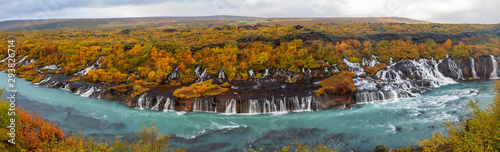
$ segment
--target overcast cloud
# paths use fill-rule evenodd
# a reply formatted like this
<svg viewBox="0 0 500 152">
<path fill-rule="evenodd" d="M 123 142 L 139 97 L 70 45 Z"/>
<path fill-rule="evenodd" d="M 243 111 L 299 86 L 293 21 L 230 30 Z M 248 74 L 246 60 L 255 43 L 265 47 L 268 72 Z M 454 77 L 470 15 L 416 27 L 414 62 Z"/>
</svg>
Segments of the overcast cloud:
<svg viewBox="0 0 500 152">
<path fill-rule="evenodd" d="M 127 17 L 173 16 L 197 16 L 220 15 L 230 15 L 264 17 L 404 17 L 432 22 L 451 23 L 500 23 L 500 0 L 494 0 L 383 0 L 139 0 L 110 0 L 106 1 L 102 0 L 89 0 L 85 1 L 63 0 L 24 0 L 20 1 L 4 0 L 0 0 L 0 21 L 6 20 L 25 19 L 50 19 L 73 18 L 104 18 Z"/>
</svg>

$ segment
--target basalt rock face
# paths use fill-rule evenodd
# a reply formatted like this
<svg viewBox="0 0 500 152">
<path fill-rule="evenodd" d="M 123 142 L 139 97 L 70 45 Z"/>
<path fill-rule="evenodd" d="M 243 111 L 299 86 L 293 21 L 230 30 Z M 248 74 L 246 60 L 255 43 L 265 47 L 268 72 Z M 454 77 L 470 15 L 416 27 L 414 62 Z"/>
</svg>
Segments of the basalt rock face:
<svg viewBox="0 0 500 152">
<path fill-rule="evenodd" d="M 340 72 L 334 64 L 329 67 L 317 69 L 302 68 L 298 74 L 287 69 L 267 69 L 263 71 L 248 70 L 248 80 L 240 81 L 231 81 L 232 86 L 230 90 L 220 95 L 184 100 L 180 100 L 173 96 L 173 91 L 177 88 L 152 88 L 148 91 L 132 98 L 128 98 L 133 91 L 130 87 L 125 93 L 110 88 L 121 84 L 108 84 L 79 81 L 68 81 L 76 75 L 48 74 L 44 75 L 45 79 L 36 84 L 42 86 L 62 89 L 86 97 L 100 98 L 110 100 L 121 101 L 134 108 L 161 111 L 198 111 L 233 114 L 240 113 L 258 114 L 263 113 L 280 113 L 294 111 L 311 111 L 325 109 L 333 106 L 402 98 L 418 96 L 424 92 L 445 85 L 467 80 L 471 78 L 476 79 L 493 79 L 498 78 L 498 62 L 494 55 L 475 58 L 470 57 L 462 59 L 445 58 L 437 60 L 433 59 L 404 60 L 387 64 L 387 68 L 380 70 L 372 77 L 365 77 L 364 66 L 374 66 L 380 63 L 374 55 L 372 60 L 364 58 L 361 63 L 352 63 L 344 59 L 349 71 L 354 73 L 358 76 L 353 77 L 357 91 L 351 94 L 343 95 L 333 95 L 317 96 L 312 92 L 319 88 L 318 83 L 332 75 L 332 72 Z M 228 81 L 223 70 L 219 70 L 216 74 L 208 74 L 205 69 L 198 67 L 194 70 L 198 78 L 197 82 L 215 78 L 217 85 Z M 175 69 L 173 74 L 169 75 L 167 81 L 178 79 L 180 75 Z M 256 77 L 256 72 L 261 73 L 261 77 Z"/>
<path fill-rule="evenodd" d="M 454 59 L 448 58 L 444 59 L 438 66 L 440 71 L 444 76 L 452 78 L 459 81 L 462 80 L 467 80 L 468 78 L 479 79 L 495 79 L 498 75 L 498 62 L 496 58 L 491 55 L 489 56 L 483 56 L 475 59 L 471 57 L 463 59 Z"/>
</svg>

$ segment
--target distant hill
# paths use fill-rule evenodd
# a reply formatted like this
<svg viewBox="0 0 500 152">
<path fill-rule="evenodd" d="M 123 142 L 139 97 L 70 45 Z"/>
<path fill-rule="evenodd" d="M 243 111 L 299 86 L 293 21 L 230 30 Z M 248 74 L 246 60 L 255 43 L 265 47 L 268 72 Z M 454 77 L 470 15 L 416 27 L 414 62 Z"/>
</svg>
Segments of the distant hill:
<svg viewBox="0 0 500 152">
<path fill-rule="evenodd" d="M 200 27 L 211 27 L 229 25 L 253 25 L 257 24 L 270 25 L 280 24 L 285 25 L 310 25 L 319 23 L 338 24 L 346 24 L 355 22 L 360 23 L 378 23 L 382 22 L 399 23 L 413 23 L 411 24 L 429 23 L 425 21 L 415 20 L 407 18 L 393 17 L 349 17 L 327 18 L 263 18 L 239 16 L 195 16 L 191 17 L 151 17 L 129 18 L 106 18 L 84 19 L 58 19 L 36 20 L 12 20 L 0 22 L 0 31 L 21 31 L 44 30 L 64 30 L 87 29 L 126 29 L 149 28 L 166 28 L 187 27 L 191 27 L 195 28 Z"/>
</svg>

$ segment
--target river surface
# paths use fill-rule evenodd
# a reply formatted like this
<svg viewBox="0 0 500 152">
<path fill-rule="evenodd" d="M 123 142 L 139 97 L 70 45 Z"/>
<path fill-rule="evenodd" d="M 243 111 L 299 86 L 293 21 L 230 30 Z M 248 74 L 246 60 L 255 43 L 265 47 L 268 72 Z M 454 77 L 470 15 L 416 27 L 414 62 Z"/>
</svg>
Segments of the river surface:
<svg viewBox="0 0 500 152">
<path fill-rule="evenodd" d="M 426 92 L 417 97 L 401 99 L 395 99 L 361 104 L 346 109 L 338 108 L 321 111 L 250 115 L 231 115 L 215 113 L 197 112 L 190 113 L 178 112 L 167 112 L 144 110 L 130 108 L 120 102 L 84 97 L 59 89 L 40 87 L 22 79 L 17 79 L 16 84 L 18 91 L 18 96 L 16 104 L 29 111 L 40 112 L 43 117 L 57 123 L 59 127 L 69 134 L 81 132 L 82 134 L 102 139 L 111 139 L 118 135 L 126 138 L 133 139 L 135 131 L 139 131 L 142 126 L 148 126 L 152 121 L 161 129 L 161 133 L 172 135 L 170 142 L 170 146 L 187 148 L 191 151 L 224 151 L 241 150 L 251 148 L 270 150 L 285 146 L 298 140 L 302 143 L 314 145 L 320 144 L 327 145 L 340 150 L 351 150 L 372 151 L 376 145 L 383 145 L 394 148 L 401 148 L 407 146 L 413 146 L 414 142 L 430 137 L 433 132 L 444 133 L 445 129 L 443 124 L 444 120 L 460 121 L 468 110 L 468 100 L 478 100 L 479 105 L 483 108 L 487 107 L 492 101 L 495 95 L 493 90 L 494 80 L 487 80 L 450 84 L 431 91 Z M 7 87 L 7 73 L 0 73 L 0 87 Z"/>
</svg>

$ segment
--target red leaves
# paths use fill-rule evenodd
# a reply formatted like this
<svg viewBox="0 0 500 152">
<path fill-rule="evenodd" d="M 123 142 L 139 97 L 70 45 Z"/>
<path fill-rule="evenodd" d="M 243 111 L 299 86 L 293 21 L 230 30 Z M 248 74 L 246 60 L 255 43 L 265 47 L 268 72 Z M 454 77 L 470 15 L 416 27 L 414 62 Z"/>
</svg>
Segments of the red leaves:
<svg viewBox="0 0 500 152">
<path fill-rule="evenodd" d="M 56 127 L 56 124 L 52 124 L 49 120 L 48 122 L 42 117 L 38 115 L 35 115 L 31 112 L 21 111 L 20 113 L 21 117 L 18 123 L 19 127 L 19 136 L 27 147 L 28 147 L 32 150 L 49 146 L 54 142 L 59 142 L 66 139 L 66 135 L 60 128 Z"/>
</svg>

